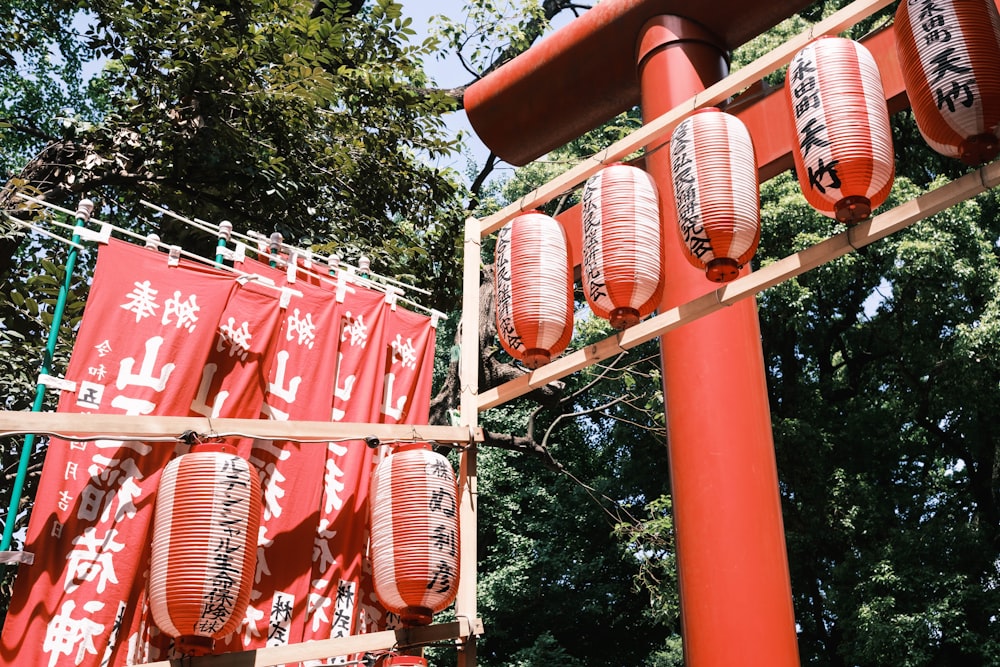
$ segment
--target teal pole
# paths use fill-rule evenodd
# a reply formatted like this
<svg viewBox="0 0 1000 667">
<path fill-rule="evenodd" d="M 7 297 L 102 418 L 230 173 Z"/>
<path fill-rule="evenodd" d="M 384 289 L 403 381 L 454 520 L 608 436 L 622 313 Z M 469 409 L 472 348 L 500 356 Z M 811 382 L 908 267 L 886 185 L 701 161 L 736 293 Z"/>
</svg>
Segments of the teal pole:
<svg viewBox="0 0 1000 667">
<path fill-rule="evenodd" d="M 42 360 L 40 374 L 50 374 L 59 332 L 71 284 L 72 276 L 78 254 L 78 246 L 70 246 L 65 268 L 64 280 L 59 292 L 47 341 Z M 27 473 L 28 464 L 36 439 L 35 434 L 28 434 L 25 438 L 13 487 L 0 546 L 0 551 L 7 551 L 11 544 L 17 512 Z M 90 199 L 82 199 L 76 212 L 76 228 L 82 227 L 89 221 L 94 205 Z M 31 412 L 41 412 L 46 392 L 45 385 L 40 382 L 36 385 L 36 393 Z M 79 244 L 80 236 L 74 232 L 72 240 L 75 244 Z"/>
<path fill-rule="evenodd" d="M 217 265 L 222 265 L 225 258 L 223 252 L 231 236 L 232 228 L 232 223 L 226 220 L 219 223 L 217 250 L 215 260 Z"/>
<path fill-rule="evenodd" d="M 283 238 L 280 232 L 271 233 L 269 245 L 270 257 L 269 263 L 271 267 L 276 267 L 280 251 Z"/>
</svg>

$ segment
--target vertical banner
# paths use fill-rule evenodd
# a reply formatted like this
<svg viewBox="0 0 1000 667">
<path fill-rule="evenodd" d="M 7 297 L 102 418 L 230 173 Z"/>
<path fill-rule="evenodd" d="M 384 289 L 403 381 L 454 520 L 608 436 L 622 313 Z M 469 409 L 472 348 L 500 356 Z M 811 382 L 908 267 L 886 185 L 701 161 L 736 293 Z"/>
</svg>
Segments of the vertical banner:
<svg viewBox="0 0 1000 667">
<path fill-rule="evenodd" d="M 383 387 L 379 419 L 380 423 L 399 424 L 425 424 L 429 421 L 430 400 L 436 339 L 436 322 L 430 317 L 395 307 L 389 311 L 386 327 L 386 340 L 383 350 Z M 385 610 L 377 601 L 370 575 L 371 570 L 367 554 L 361 586 L 362 612 L 365 617 L 364 623 L 371 630 L 393 629 L 399 625 L 398 616 Z"/>
<path fill-rule="evenodd" d="M 214 418 L 259 419 L 281 319 L 281 289 L 245 280 L 231 295 L 214 329 L 214 338 L 203 367 L 189 376 L 188 382 L 196 386 L 197 390 L 187 409 L 187 415 Z M 170 647 L 170 639 L 159 631 L 146 613 L 134 620 L 130 631 L 140 636 L 137 650 L 128 657 L 129 662 L 144 661 L 153 653 L 162 653 Z M 227 438 L 243 459 L 251 460 L 252 437 Z M 227 652 L 230 642 L 216 641 L 214 653 Z M 174 650 L 167 657 L 176 658 L 180 655 Z"/>
<path fill-rule="evenodd" d="M 263 404 L 279 328 L 281 324 L 281 289 L 248 281 L 232 295 L 219 321 L 214 342 L 201 374 L 196 395 L 190 406 L 190 414 L 216 418 L 258 418 Z M 237 446 L 242 457 L 249 458 L 252 438 L 241 438 Z"/>
<path fill-rule="evenodd" d="M 142 614 L 140 598 L 148 565 L 152 504 L 161 471 L 175 450 L 172 444 L 107 440 L 73 441 L 50 438 L 24 548 L 34 554 L 34 565 L 20 565 L 0 644 L 0 658 L 4 664 L 99 667 L 116 663 L 137 641 L 130 620 Z M 197 385 L 189 379 L 198 376 L 213 343 L 217 323 L 235 285 L 231 277 L 213 271 L 195 270 L 186 262 L 168 267 L 167 256 L 112 239 L 100 249 L 93 283 L 66 375 L 76 388 L 61 392 L 59 412 L 153 415 L 186 415 Z"/>
<path fill-rule="evenodd" d="M 246 282 L 234 293 L 220 319 L 214 343 L 201 374 L 197 394 L 190 406 L 191 413 L 212 418 L 232 418 L 255 419 L 260 417 L 268 387 L 270 374 L 279 340 L 278 334 L 283 322 L 282 289 L 252 281 Z M 214 652 L 218 653 L 265 645 L 256 624 L 261 618 L 251 617 L 257 610 L 252 605 L 247 608 L 248 619 L 255 622 L 244 622 L 236 633 L 216 643 Z M 266 461 L 254 456 L 254 438 L 240 437 L 232 442 L 240 455 L 254 465 L 254 472 L 260 476 L 266 504 L 267 493 L 276 494 L 274 468 Z M 264 527 L 262 523 L 257 536 L 259 558 L 261 538 Z M 260 573 L 260 562 L 255 577 Z"/>
<path fill-rule="evenodd" d="M 416 424 L 427 424 L 429 418 L 430 400 L 436 339 L 436 324 L 431 317 L 395 307 L 390 312 L 387 327 L 387 340 L 384 364 L 384 382 L 382 403 L 380 409 L 380 419 L 381 423 Z"/>
<path fill-rule="evenodd" d="M 304 639 L 321 639 L 344 636 L 364 630 L 353 626 L 356 615 L 363 554 L 367 542 L 368 492 L 374 452 L 362 440 L 329 443 L 326 451 L 324 493 L 313 549 L 312 577 Z M 388 310 L 385 294 L 347 282 L 347 276 L 341 274 L 336 297 L 342 300 L 338 360 L 332 406 L 332 421 L 359 423 L 378 422 L 383 376 L 384 327 Z"/>
<path fill-rule="evenodd" d="M 257 553 L 257 565 L 250 605 L 238 637 L 232 637 L 226 646 L 230 651 L 302 642 L 312 574 L 312 547 L 319 522 L 327 455 L 325 444 L 261 440 L 254 441 L 250 460 L 259 471 L 263 492 L 263 508 Z M 289 302 L 283 311 L 261 412 L 265 419 L 323 421 L 330 420 L 340 329 L 340 309 L 333 293 L 300 280 L 288 285 L 284 273 L 256 262 L 249 262 L 240 267 L 289 288 Z"/>
</svg>

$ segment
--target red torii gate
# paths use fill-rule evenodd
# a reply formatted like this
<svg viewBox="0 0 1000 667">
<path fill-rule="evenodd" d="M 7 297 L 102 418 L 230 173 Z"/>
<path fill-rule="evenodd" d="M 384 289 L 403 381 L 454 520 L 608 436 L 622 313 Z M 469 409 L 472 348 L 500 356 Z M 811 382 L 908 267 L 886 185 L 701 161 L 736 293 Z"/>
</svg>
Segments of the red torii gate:
<svg viewBox="0 0 1000 667">
<path fill-rule="evenodd" d="M 799 665 L 796 636 L 756 302 L 746 299 L 662 335 L 661 346 L 686 663 L 694 667 L 740 664 Z M 471 124 L 485 144 L 507 162 L 521 166 L 639 104 L 647 123 L 728 75 L 727 52 L 811 3 L 798 0 L 771 2 L 722 1 L 695 4 L 681 0 L 606 0 L 465 91 L 465 105 Z M 666 279 L 660 313 L 688 302 L 717 288 L 684 259 L 671 192 L 669 154 L 662 140 L 646 147 L 645 167 L 659 185 L 666 252 Z M 795 128 L 782 95 L 766 95 L 731 110 L 746 123 L 756 146 L 761 181 L 790 168 Z M 891 112 L 907 106 L 891 29 L 865 40 L 880 66 Z M 568 229 L 577 262 L 582 247 L 578 206 L 560 217 Z"/>
</svg>

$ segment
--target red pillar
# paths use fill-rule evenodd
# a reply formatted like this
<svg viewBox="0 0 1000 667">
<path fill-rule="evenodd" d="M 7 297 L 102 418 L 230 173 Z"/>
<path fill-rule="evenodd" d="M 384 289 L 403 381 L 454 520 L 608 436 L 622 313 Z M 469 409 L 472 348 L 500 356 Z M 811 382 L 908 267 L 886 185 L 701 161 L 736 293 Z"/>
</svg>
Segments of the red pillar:
<svg viewBox="0 0 1000 667">
<path fill-rule="evenodd" d="M 663 335 L 661 345 L 685 653 L 687 667 L 731 667 L 736 664 L 786 667 L 799 664 L 793 611 L 758 321 L 754 299 L 748 299 Z M 714 38 L 698 25 L 679 17 L 661 16 L 647 22 L 640 36 L 638 52 L 642 109 L 646 119 L 656 118 L 725 76 L 728 66 Z M 660 312 L 718 288 L 683 258 L 671 191 L 668 146 L 649 146 L 645 165 L 659 186 L 667 249 L 665 288 Z"/>
</svg>

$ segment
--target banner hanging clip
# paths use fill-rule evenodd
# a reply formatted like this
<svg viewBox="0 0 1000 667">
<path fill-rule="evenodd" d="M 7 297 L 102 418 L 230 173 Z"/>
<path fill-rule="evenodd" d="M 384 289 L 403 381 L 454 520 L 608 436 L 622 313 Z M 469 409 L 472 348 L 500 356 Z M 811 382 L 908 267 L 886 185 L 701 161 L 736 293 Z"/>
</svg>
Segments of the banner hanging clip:
<svg viewBox="0 0 1000 667">
<path fill-rule="evenodd" d="M 167 262 L 168 266 L 179 266 L 180 259 L 181 253 L 181 247 L 177 245 L 171 245 L 169 248 L 168 260 Z"/>
<path fill-rule="evenodd" d="M 74 233 L 82 239 L 106 245 L 111 237 L 112 227 L 109 223 L 102 223 L 98 232 L 81 226 L 74 229 Z"/>
<path fill-rule="evenodd" d="M 281 289 L 281 295 L 279 303 L 279 308 L 285 309 L 289 305 L 292 296 L 296 296 L 300 297 L 303 295 L 301 291 L 291 288 L 283 286 Z"/>
<path fill-rule="evenodd" d="M 239 241 L 235 241 L 235 248 L 231 249 L 227 247 L 223 247 L 219 248 L 219 254 L 221 254 L 225 260 L 231 261 L 235 263 L 244 263 L 246 259 L 246 245 Z"/>
<path fill-rule="evenodd" d="M 32 565 L 34 562 L 34 553 L 23 551 L 0 551 L 0 564 L 9 564 L 22 563 L 28 565 Z"/>
<path fill-rule="evenodd" d="M 397 307 L 397 299 L 403 292 L 391 286 L 386 286 L 385 298 L 385 302 L 389 304 L 392 311 L 395 311 Z"/>
<path fill-rule="evenodd" d="M 76 392 L 77 388 L 77 383 L 73 381 L 43 373 L 38 375 L 37 384 L 62 391 Z"/>
</svg>

